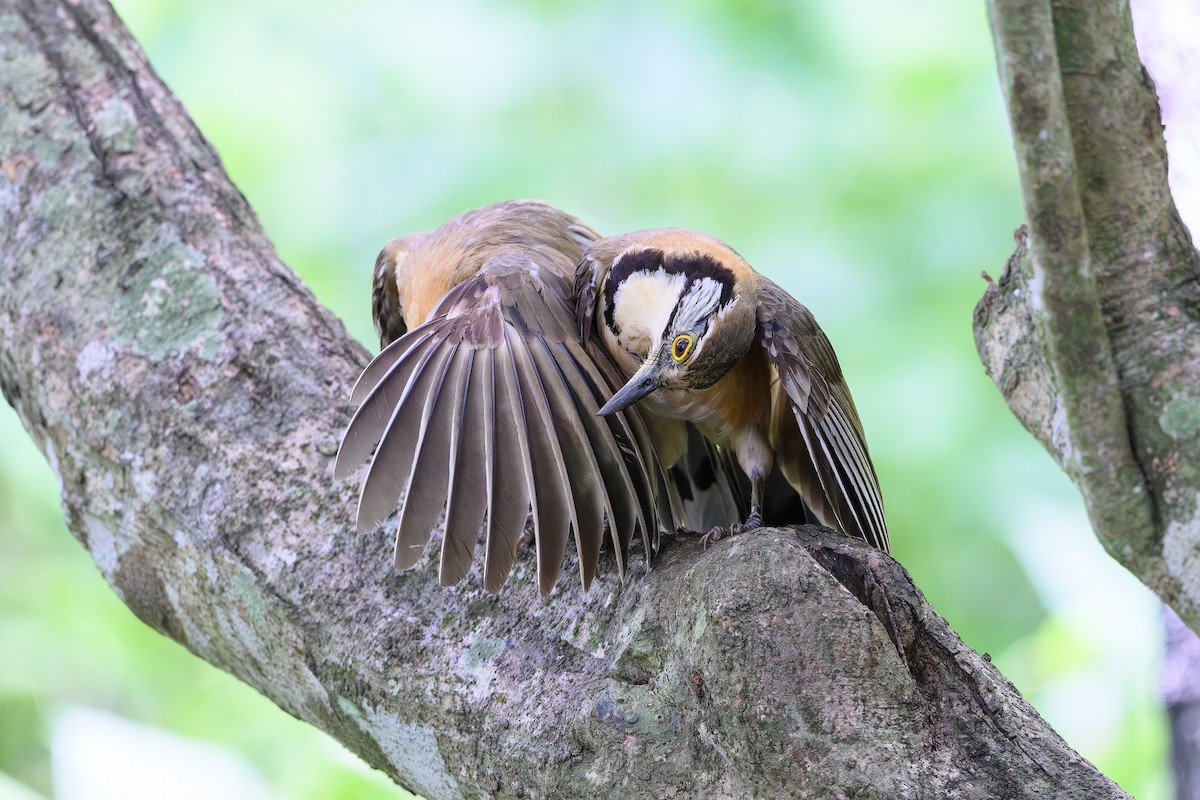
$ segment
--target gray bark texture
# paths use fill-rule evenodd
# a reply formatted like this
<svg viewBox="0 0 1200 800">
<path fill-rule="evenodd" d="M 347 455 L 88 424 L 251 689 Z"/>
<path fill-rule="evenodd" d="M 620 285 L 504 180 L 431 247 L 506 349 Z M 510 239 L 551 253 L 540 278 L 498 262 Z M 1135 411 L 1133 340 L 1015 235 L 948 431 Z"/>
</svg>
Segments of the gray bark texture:
<svg viewBox="0 0 1200 800">
<path fill-rule="evenodd" d="M 1200 258 L 1176 210 L 1168 184 L 1163 130 L 1154 85 L 1138 58 L 1128 0 L 988 0 L 1000 76 L 1008 108 L 1028 222 L 1017 234 L 1018 246 L 998 283 L 990 285 L 975 312 L 975 337 L 982 360 L 1016 417 L 1046 448 L 1080 488 L 1097 536 L 1108 551 L 1171 606 L 1194 630 L 1200 627 Z"/>
<path fill-rule="evenodd" d="M 652 572 L 616 581 L 611 563 L 587 595 L 568 580 L 540 601 L 530 561 L 520 562 L 501 596 L 485 595 L 476 578 L 444 590 L 427 564 L 400 575 L 390 568 L 391 527 L 364 536 L 352 533 L 353 483 L 331 481 L 333 454 L 350 412 L 345 397 L 368 355 L 279 260 L 244 199 L 225 177 L 216 155 L 102 0 L 3 0 L 0 20 L 0 386 L 58 476 L 67 524 L 125 603 L 146 623 L 261 691 L 288 712 L 326 731 L 402 785 L 428 797 L 673 797 L 1104 798 L 1125 796 L 1061 740 L 989 662 L 961 643 L 894 560 L 864 545 L 816 528 L 756 531 L 702 551 L 694 541 L 670 540 Z"/>
</svg>

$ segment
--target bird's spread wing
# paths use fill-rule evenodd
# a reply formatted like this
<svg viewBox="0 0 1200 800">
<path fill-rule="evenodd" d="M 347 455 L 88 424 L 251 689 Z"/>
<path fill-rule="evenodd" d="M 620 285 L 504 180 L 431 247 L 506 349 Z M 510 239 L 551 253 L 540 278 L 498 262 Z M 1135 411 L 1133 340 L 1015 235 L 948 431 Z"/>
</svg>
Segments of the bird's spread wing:
<svg viewBox="0 0 1200 800">
<path fill-rule="evenodd" d="M 809 310 L 771 281 L 757 277 L 759 340 L 779 379 L 775 389 L 772 440 L 787 478 L 797 486 L 807 503 L 824 523 L 861 538 L 883 551 L 889 550 L 889 540 L 877 478 L 866 447 L 864 432 L 832 347 Z M 798 430 L 789 424 L 793 417 Z"/>
<path fill-rule="evenodd" d="M 341 442 L 334 476 L 345 477 L 375 453 L 361 489 L 357 528 L 365 531 L 385 521 L 403 495 L 394 562 L 401 569 L 414 565 L 446 510 L 439 568 L 443 585 L 457 582 L 468 573 L 480 532 L 484 530 L 484 587 L 498 592 L 509 572 L 528 516 L 532 510 L 540 588 L 546 595 L 557 578 L 568 539 L 574 537 L 584 588 L 596 576 L 604 524 L 607 517 L 620 571 L 624 571 L 632 538 L 640 532 L 649 550 L 656 540 L 655 487 L 645 457 L 645 431 L 634 413 L 597 417 L 597 410 L 623 381 L 614 365 L 593 345 L 582 345 L 575 334 L 570 284 L 554 271 L 539 268 L 526 254 L 507 254 L 490 259 L 477 275 L 449 290 L 425 323 L 387 346 L 366 369 L 351 394 L 358 408 Z"/>
</svg>

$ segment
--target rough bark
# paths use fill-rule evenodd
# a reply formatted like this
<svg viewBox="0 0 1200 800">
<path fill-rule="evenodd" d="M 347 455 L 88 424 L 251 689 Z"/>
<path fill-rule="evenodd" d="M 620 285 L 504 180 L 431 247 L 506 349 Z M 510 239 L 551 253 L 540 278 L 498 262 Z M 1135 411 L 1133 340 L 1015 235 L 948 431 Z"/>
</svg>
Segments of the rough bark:
<svg viewBox="0 0 1200 800">
<path fill-rule="evenodd" d="M 980 356 L 1016 417 L 1042 443 L 1079 487 L 1098 538 L 1109 551 L 1195 628 L 1200 627 L 1200 319 L 1200 259 L 1176 210 L 1167 184 L 1166 155 L 1154 86 L 1138 58 L 1128 3 L 1114 0 L 989 0 L 1001 84 L 1008 105 L 1028 223 L 1018 234 L 1018 248 L 1000 281 L 990 287 L 976 309 L 975 330 Z"/>
<path fill-rule="evenodd" d="M 347 420 L 346 391 L 368 356 L 276 256 L 250 210 L 185 112 L 155 77 L 109 7 L 98 0 L 8 0 L 0 13 L 0 386 L 59 477 L 67 523 L 122 599 L 148 624 L 260 690 L 284 709 L 330 733 L 397 782 L 429 797 L 707 797 L 1092 798 L 1124 796 L 1059 738 L 986 659 L 963 645 L 894 561 L 864 545 L 818 529 L 761 531 L 702 550 L 693 542 L 671 542 L 651 573 L 616 582 L 611 565 L 586 596 L 568 581 L 541 602 L 531 566 L 521 562 L 500 597 L 483 594 L 476 579 L 444 590 L 426 565 L 402 575 L 390 569 L 390 528 L 360 537 L 350 532 L 355 486 L 329 479 L 337 437 Z"/>
</svg>

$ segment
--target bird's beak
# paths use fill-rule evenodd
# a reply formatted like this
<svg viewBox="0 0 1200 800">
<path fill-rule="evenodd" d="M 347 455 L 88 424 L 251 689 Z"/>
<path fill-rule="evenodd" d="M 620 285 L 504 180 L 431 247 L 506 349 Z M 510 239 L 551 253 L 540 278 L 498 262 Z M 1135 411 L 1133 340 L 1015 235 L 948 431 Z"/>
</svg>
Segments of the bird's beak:
<svg viewBox="0 0 1200 800">
<path fill-rule="evenodd" d="M 636 372 L 622 388 L 618 390 L 598 412 L 598 416 L 605 416 L 629 406 L 648 395 L 660 386 L 661 369 L 657 358 L 648 361 Z"/>
</svg>

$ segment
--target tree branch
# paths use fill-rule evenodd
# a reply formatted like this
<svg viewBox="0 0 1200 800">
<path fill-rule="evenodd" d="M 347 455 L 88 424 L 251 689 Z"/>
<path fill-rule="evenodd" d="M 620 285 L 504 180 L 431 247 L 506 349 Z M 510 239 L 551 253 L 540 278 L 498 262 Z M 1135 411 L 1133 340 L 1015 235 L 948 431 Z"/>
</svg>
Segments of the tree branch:
<svg viewBox="0 0 1200 800">
<path fill-rule="evenodd" d="M 1107 550 L 1176 609 L 1194 627 L 1200 626 L 1200 507 L 1197 503 L 1200 474 L 1200 313 L 1198 257 L 1175 210 L 1167 184 L 1165 148 L 1154 88 L 1138 59 L 1127 4 L 1036 0 L 989 0 L 1001 84 L 1008 104 L 1029 227 L 1027 248 L 1020 245 L 1000 283 L 985 294 L 976 311 L 976 338 L 982 360 L 1019 420 L 1038 438 L 1081 489 L 1095 532 Z"/>
<path fill-rule="evenodd" d="M 347 421 L 346 393 L 367 355 L 279 260 L 212 150 L 152 71 L 109 7 L 97 0 L 19 0 L 0 11 L 0 191 L 0 386 L 59 477 L 67 523 L 122 599 L 148 624 L 263 692 L 283 708 L 328 732 L 399 783 L 430 797 L 590 797 L 616 790 L 627 796 L 1119 797 L 1121 792 L 1062 742 L 989 662 L 960 643 L 893 559 L 828 532 L 767 530 L 702 551 L 694 542 L 670 542 L 652 573 L 617 583 L 611 563 L 587 595 L 564 580 L 549 601 L 537 600 L 534 569 L 520 562 L 501 597 L 487 596 L 475 580 L 443 590 L 427 564 L 401 576 L 390 569 L 390 529 L 356 537 L 350 531 L 355 486 L 329 478 L 338 433 Z"/>
</svg>

